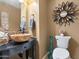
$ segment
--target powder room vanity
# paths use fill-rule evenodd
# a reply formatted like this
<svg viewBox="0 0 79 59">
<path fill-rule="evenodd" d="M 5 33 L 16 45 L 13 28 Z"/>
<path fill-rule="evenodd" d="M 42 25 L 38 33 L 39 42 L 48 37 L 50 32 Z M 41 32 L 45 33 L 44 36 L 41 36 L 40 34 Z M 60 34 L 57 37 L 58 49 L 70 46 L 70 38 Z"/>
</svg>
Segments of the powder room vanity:
<svg viewBox="0 0 79 59">
<path fill-rule="evenodd" d="M 36 8 L 33 8 L 33 7 L 35 7 L 35 4 L 32 0 L 32 3 L 34 6 L 33 7 L 31 5 L 30 3 L 29 4 L 27 3 L 28 1 L 25 0 L 0 0 L 0 31 L 7 33 L 14 34 L 10 36 L 10 38 L 9 38 L 10 40 L 8 40 L 8 42 L 6 44 L 0 45 L 0 59 L 9 59 L 10 56 L 12 56 L 12 55 L 16 55 L 16 54 L 19 55 L 22 58 L 24 57 L 22 56 L 24 54 L 24 52 L 26 52 L 26 55 L 25 56 L 26 56 L 26 59 L 28 59 L 28 55 L 30 55 L 28 54 L 29 52 L 28 51 L 31 50 L 31 53 L 30 52 L 32 59 L 35 59 L 35 44 L 36 44 L 36 38 L 33 37 L 36 37 L 36 26 L 35 29 L 33 29 L 33 31 L 32 30 L 29 30 L 30 28 L 29 24 L 30 22 L 29 22 L 31 14 L 34 14 L 35 17 L 37 15 L 36 12 L 37 11 Z M 31 33 L 32 37 L 30 36 L 30 38 L 26 37 L 27 35 L 23 33 L 30 33 L 33 32 L 32 34 Z M 20 32 L 21 34 L 17 34 L 17 32 Z M 19 41 L 22 40 L 23 42 Z M 29 8 L 32 7 L 32 9 Z M 33 10 L 33 13 L 32 13 L 32 10 Z M 18 42 L 16 42 L 17 40 Z M 1 39 L 0 39 L 1 42 Z M 11 40 L 11 39 L 13 39 Z M 25 39 L 27 39 L 25 40 Z M 30 11 L 29 10 L 30 10 Z M 28 11 L 29 11 L 29 12 Z M 33 35 L 32 34 L 33 34 Z M 29 36 L 29 35 L 28 36 Z"/>
<path fill-rule="evenodd" d="M 29 50 L 32 51 L 31 55 L 32 59 L 35 59 L 35 48 L 36 38 L 31 37 L 31 38 L 28 39 L 30 40 L 23 42 L 19 42 L 11 41 L 4 45 L 0 46 L 0 59 L 9 59 L 9 57 L 16 54 L 20 56 L 19 57 L 23 58 L 23 54 L 25 51 L 26 56 L 25 54 L 26 59 L 28 59 L 28 57 L 29 53 L 28 55 Z"/>
</svg>

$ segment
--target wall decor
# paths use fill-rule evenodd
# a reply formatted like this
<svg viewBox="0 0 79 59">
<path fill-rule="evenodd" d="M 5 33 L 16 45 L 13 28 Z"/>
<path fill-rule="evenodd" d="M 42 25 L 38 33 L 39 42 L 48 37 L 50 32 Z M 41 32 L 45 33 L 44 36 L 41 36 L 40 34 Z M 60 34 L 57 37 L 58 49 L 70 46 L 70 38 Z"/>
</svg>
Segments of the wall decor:
<svg viewBox="0 0 79 59">
<path fill-rule="evenodd" d="M 74 20 L 78 18 L 76 17 L 77 11 L 79 11 L 77 8 L 77 4 L 76 6 L 73 2 L 68 2 L 68 1 L 65 3 L 66 2 L 62 2 L 62 4 L 58 4 L 58 7 L 55 8 L 54 13 L 54 21 L 56 24 L 63 25 L 63 23 L 66 27 L 67 24 L 70 25 L 70 23 L 74 23 Z"/>
</svg>

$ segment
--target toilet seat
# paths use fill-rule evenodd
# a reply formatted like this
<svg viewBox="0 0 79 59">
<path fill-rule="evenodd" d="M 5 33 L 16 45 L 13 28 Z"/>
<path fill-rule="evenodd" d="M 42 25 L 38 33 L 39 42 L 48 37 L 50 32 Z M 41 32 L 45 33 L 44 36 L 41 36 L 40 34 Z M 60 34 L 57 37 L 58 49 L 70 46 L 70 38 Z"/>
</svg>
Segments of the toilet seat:
<svg viewBox="0 0 79 59">
<path fill-rule="evenodd" d="M 70 55 L 69 56 L 69 51 L 67 49 L 61 48 L 55 48 L 53 51 L 53 55 L 52 53 L 53 59 L 68 59 Z"/>
</svg>

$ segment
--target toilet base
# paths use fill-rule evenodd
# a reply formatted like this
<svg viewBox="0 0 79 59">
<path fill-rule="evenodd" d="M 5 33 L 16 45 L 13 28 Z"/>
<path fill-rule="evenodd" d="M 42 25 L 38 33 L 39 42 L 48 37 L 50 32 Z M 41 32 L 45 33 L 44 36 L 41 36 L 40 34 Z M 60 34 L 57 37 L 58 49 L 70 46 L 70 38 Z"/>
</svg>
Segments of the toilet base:
<svg viewBox="0 0 79 59">
<path fill-rule="evenodd" d="M 65 58 L 68 59 L 73 59 L 69 57 L 70 58 Z M 58 58 L 52 58 L 55 59 L 60 59 Z"/>
<path fill-rule="evenodd" d="M 52 58 L 55 59 L 60 59 L 58 58 Z M 71 58 L 65 58 L 68 59 L 73 59 Z"/>
</svg>

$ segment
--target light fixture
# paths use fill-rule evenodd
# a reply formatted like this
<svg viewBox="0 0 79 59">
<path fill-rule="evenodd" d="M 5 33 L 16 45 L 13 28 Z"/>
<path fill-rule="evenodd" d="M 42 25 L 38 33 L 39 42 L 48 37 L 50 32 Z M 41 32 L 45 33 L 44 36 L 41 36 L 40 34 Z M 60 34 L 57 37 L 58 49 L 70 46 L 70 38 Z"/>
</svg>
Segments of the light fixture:
<svg viewBox="0 0 79 59">
<path fill-rule="evenodd" d="M 26 0 L 26 3 L 29 5 L 34 1 L 32 0 Z"/>
<path fill-rule="evenodd" d="M 23 0 L 19 0 L 20 3 L 23 3 L 25 1 Z"/>
</svg>

